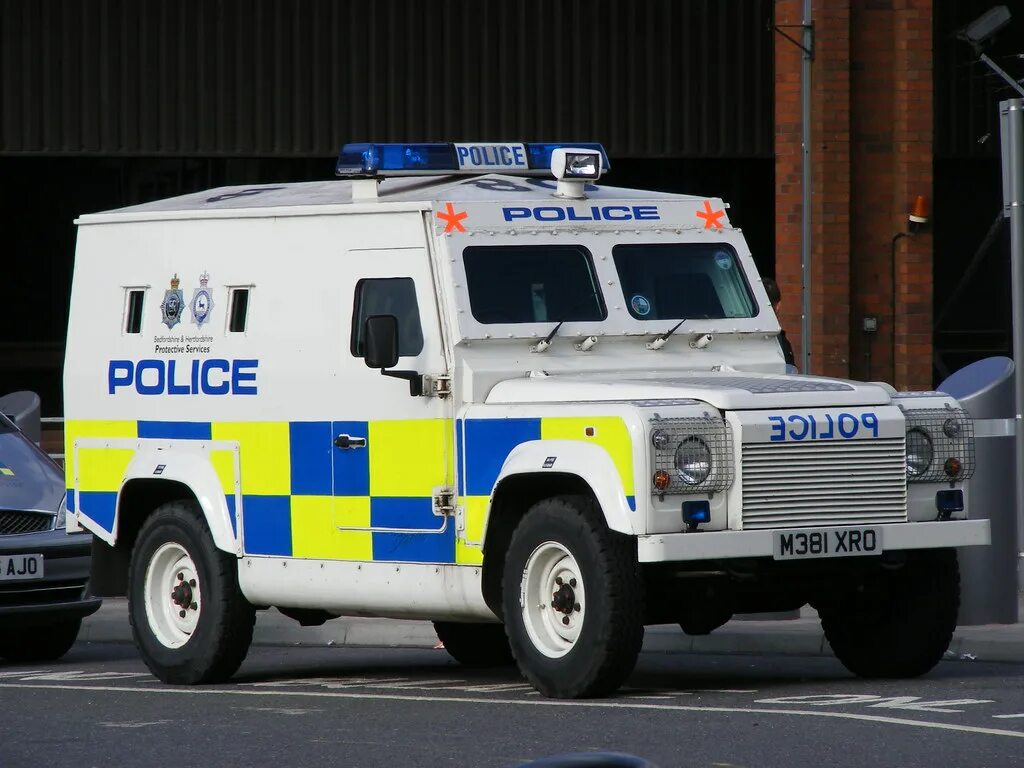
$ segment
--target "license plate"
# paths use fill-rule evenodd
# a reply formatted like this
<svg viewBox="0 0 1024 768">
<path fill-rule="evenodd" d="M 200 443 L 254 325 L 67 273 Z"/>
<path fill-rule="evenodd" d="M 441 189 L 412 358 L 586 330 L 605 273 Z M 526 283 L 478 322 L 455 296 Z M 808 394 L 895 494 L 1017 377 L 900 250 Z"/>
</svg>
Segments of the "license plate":
<svg viewBox="0 0 1024 768">
<path fill-rule="evenodd" d="M 881 529 L 877 527 L 847 527 L 826 529 L 799 529 L 774 532 L 774 560 L 784 560 L 877 555 L 883 551 Z"/>
<path fill-rule="evenodd" d="M 0 581 L 28 580 L 44 578 L 43 554 L 27 554 L 10 556 L 0 555 Z"/>
</svg>

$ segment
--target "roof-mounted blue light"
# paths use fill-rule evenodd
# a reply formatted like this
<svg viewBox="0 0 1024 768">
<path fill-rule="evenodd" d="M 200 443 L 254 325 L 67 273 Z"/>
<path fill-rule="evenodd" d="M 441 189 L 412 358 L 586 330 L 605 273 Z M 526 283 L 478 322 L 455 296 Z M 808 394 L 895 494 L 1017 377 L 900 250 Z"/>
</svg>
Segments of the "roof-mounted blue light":
<svg viewBox="0 0 1024 768">
<path fill-rule="evenodd" d="M 602 160 L 602 170 L 607 171 L 610 167 L 606 152 L 600 144 L 592 143 L 443 143 L 421 144 L 347 144 L 342 148 L 336 167 L 336 175 L 350 178 L 419 175 L 499 173 L 511 175 L 551 176 L 551 157 L 554 150 L 560 148 L 589 149 L 600 153 Z"/>
</svg>

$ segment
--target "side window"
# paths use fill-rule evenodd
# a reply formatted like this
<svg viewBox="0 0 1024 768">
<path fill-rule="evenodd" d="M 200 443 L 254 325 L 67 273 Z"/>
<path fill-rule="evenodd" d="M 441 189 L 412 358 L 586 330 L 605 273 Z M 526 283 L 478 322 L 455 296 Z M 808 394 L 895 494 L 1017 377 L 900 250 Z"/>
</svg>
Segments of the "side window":
<svg viewBox="0 0 1024 768">
<path fill-rule="evenodd" d="M 229 292 L 228 333 L 242 333 L 246 332 L 250 289 L 247 287 L 230 287 Z"/>
<path fill-rule="evenodd" d="M 125 334 L 137 334 L 141 333 L 145 292 L 145 288 L 126 288 L 124 319 L 124 323 L 123 330 Z"/>
<path fill-rule="evenodd" d="M 392 315 L 397 318 L 399 330 L 399 357 L 418 356 L 422 351 L 424 345 L 419 311 L 415 291 L 415 283 L 411 277 L 397 278 L 370 278 L 361 280 L 356 284 L 350 347 L 353 356 L 362 357 L 364 353 L 363 336 L 366 318 L 376 315 Z"/>
</svg>

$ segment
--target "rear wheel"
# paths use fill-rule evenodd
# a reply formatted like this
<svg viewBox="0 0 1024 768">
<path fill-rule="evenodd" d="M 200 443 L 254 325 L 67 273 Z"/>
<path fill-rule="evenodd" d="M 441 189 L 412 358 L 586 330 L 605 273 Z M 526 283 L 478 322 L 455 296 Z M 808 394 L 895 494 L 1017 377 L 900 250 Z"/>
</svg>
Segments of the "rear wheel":
<svg viewBox="0 0 1024 768">
<path fill-rule="evenodd" d="M 236 671 L 246 656 L 252 636 L 256 612 L 241 593 L 237 583 L 237 558 L 217 549 L 195 502 L 182 500 L 161 505 L 144 523 L 132 554 L 129 590 L 129 615 L 136 644 L 148 668 L 163 682 L 185 684 L 211 683 L 226 680 Z"/>
<path fill-rule="evenodd" d="M 573 698 L 605 695 L 619 688 L 633 670 L 643 640 L 641 581 L 634 542 L 628 537 L 608 530 L 594 500 L 581 496 L 567 496 L 541 500 L 529 510 L 514 531 L 505 562 L 503 585 L 503 611 L 512 652 L 523 674 L 546 697 Z"/>
<path fill-rule="evenodd" d="M 82 621 L 77 619 L 49 625 L 27 627 L 19 630 L 17 634 L 0 635 L 0 656 L 12 662 L 37 662 L 57 660 L 66 654 L 76 641 Z"/>
<path fill-rule="evenodd" d="M 434 626 L 439 639 L 448 653 L 463 666 L 477 668 L 509 666 L 514 663 L 505 629 L 501 624 L 491 623 L 461 623 L 435 621 Z"/>
<path fill-rule="evenodd" d="M 931 670 L 942 658 L 949 646 L 956 624 L 959 606 L 959 571 L 955 549 L 909 553 L 904 568 L 880 574 L 878 578 L 866 582 L 855 592 L 819 606 L 824 633 L 836 656 L 850 671 L 859 676 L 873 678 L 904 678 L 920 676 Z"/>
</svg>

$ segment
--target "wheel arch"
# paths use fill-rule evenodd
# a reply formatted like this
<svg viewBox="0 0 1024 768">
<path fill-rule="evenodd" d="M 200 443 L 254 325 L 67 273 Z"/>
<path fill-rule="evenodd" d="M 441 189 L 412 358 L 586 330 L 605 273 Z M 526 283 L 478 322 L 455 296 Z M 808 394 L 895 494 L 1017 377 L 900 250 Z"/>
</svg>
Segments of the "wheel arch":
<svg viewBox="0 0 1024 768">
<path fill-rule="evenodd" d="M 532 471 L 505 475 L 498 481 L 492 494 L 484 537 L 484 554 L 482 570 L 482 586 L 484 599 L 488 606 L 500 619 L 503 615 L 501 585 L 505 558 L 514 530 L 529 509 L 541 500 L 558 496 L 586 496 L 599 505 L 599 500 L 590 484 L 580 475 L 569 472 L 542 472 Z"/>
<path fill-rule="evenodd" d="M 234 516 L 219 478 L 207 455 L 201 452 L 194 452 L 140 449 L 128 465 L 116 502 L 113 529 L 108 537 L 93 537 L 90 589 L 98 596 L 107 597 L 127 595 L 129 562 L 140 530 L 151 514 L 162 505 L 176 500 L 188 500 L 194 502 L 205 520 L 216 548 L 232 554 L 240 554 L 240 543 L 235 531 Z M 160 476 L 153 475 L 155 467 L 162 467 Z"/>
</svg>

